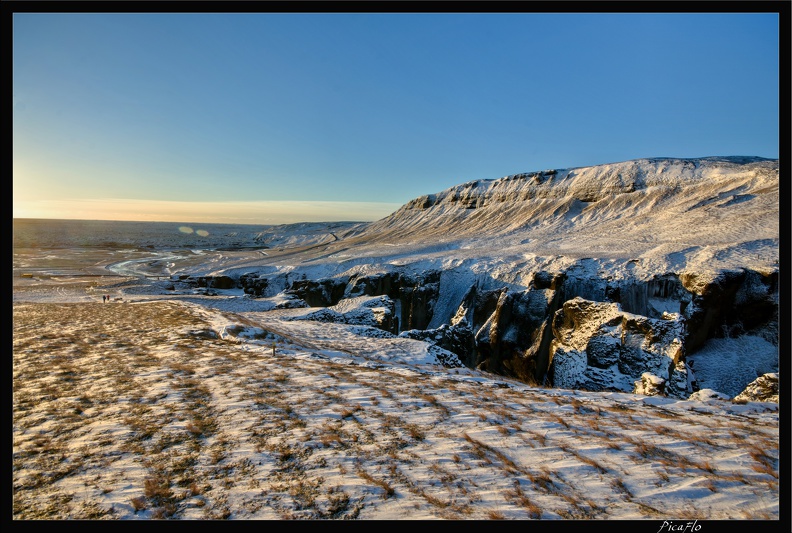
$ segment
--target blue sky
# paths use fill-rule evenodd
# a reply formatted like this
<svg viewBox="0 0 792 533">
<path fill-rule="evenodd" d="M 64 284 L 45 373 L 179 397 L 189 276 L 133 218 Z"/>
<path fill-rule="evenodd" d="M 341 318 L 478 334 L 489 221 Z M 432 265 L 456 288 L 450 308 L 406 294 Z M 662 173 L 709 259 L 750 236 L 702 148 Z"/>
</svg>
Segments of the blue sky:
<svg viewBox="0 0 792 533">
<path fill-rule="evenodd" d="M 13 14 L 13 196 L 15 217 L 149 220 L 262 224 L 325 220 L 373 220 L 385 216 L 412 198 L 468 181 L 552 168 L 569 168 L 647 157 L 692 157 L 722 155 L 779 156 L 779 17 L 777 13 L 695 14 L 542 14 L 538 13 L 424 14 L 291 14 L 269 13 L 211 14 Z"/>
</svg>

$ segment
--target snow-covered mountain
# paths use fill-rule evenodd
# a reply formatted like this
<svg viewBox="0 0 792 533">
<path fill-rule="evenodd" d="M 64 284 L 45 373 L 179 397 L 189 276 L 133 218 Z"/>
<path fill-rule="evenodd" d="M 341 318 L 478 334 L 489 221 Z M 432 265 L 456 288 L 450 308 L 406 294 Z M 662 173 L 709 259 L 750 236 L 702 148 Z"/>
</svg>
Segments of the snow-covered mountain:
<svg viewBox="0 0 792 533">
<path fill-rule="evenodd" d="M 390 216 L 369 225 L 354 242 L 369 246 L 384 244 L 422 247 L 443 245 L 455 251 L 450 256 L 479 258 L 483 255 L 530 254 L 549 257 L 637 260 L 652 273 L 664 270 L 739 268 L 745 266 L 774 267 L 778 252 L 778 161 L 750 157 L 712 157 L 699 159 L 645 159 L 590 167 L 526 173 L 490 180 L 478 180 L 414 199 Z"/>
</svg>

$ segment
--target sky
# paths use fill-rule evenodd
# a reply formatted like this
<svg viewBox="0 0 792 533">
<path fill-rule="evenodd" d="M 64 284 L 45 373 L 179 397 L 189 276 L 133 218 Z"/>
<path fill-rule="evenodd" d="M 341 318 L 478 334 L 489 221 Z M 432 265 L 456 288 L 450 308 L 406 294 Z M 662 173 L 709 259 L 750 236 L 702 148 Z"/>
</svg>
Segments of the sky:
<svg viewBox="0 0 792 533">
<path fill-rule="evenodd" d="M 534 13 L 95 13 L 13 13 L 13 217 L 269 224 L 321 221 L 367 221 L 383 218 L 411 199 L 469 181 L 553 168 L 571 168 L 649 157 L 692 157 L 747 155 L 776 158 L 779 152 L 779 17 L 777 13 L 592 13 L 570 14 Z"/>
</svg>

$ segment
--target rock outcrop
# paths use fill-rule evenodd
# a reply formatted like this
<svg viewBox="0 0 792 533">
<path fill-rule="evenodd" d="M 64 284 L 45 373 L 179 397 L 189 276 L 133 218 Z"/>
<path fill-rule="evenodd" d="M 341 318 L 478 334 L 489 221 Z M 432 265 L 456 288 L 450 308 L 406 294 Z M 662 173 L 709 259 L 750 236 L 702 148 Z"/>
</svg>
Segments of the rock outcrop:
<svg viewBox="0 0 792 533">
<path fill-rule="evenodd" d="M 465 324 L 450 325 L 444 324 L 438 328 L 425 330 L 409 330 L 401 332 L 399 336 L 428 342 L 456 355 L 460 362 L 465 366 L 471 368 L 475 367 L 475 340 L 471 329 Z"/>
<path fill-rule="evenodd" d="M 387 296 L 393 300 L 400 311 L 395 316 L 394 328 L 398 331 L 416 329 L 426 329 L 433 318 L 434 312 L 434 306 L 439 293 L 440 271 L 428 270 L 415 274 L 408 274 L 404 272 L 395 271 L 366 276 L 354 276 L 348 280 L 348 285 L 343 293 L 346 298 L 361 296 Z"/>
<path fill-rule="evenodd" d="M 294 295 L 306 302 L 309 305 L 313 307 L 327 307 L 335 305 L 344 297 L 348 279 L 344 278 L 324 278 L 326 279 L 313 280 L 309 279 L 293 281 L 290 288 L 286 292 Z"/>
<path fill-rule="evenodd" d="M 778 403 L 779 399 L 779 379 L 777 373 L 768 373 L 759 377 L 748 385 L 745 390 L 733 398 L 734 403 L 749 402 L 771 402 Z"/>
<path fill-rule="evenodd" d="M 688 382 L 683 351 L 684 324 L 677 315 L 664 319 L 655 319 L 623 312 L 619 304 L 587 301 L 581 298 L 575 298 L 564 303 L 563 308 L 555 314 L 552 325 L 554 337 L 551 347 L 551 359 L 547 382 L 556 387 L 661 394 L 684 398 L 689 395 Z"/>
<path fill-rule="evenodd" d="M 258 273 L 254 272 L 242 274 L 239 279 L 239 285 L 243 290 L 245 294 L 249 294 L 256 297 L 260 297 L 264 295 L 269 283 L 268 278 L 260 277 Z"/>
<path fill-rule="evenodd" d="M 714 278 L 702 282 L 696 274 L 684 274 L 680 277 L 684 287 L 690 292 L 692 297 L 690 305 L 682 310 L 687 320 L 689 333 L 687 339 L 688 350 L 694 350 L 702 345 L 708 338 L 741 335 L 763 328 L 778 321 L 778 270 L 767 274 L 748 269 L 742 269 L 738 271 L 724 271 Z"/>
</svg>

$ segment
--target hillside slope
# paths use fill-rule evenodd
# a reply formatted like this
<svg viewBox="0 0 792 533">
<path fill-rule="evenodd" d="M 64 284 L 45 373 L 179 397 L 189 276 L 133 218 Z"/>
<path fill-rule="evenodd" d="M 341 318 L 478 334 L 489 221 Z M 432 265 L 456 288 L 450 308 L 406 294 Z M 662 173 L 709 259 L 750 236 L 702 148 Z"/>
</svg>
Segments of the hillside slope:
<svg viewBox="0 0 792 533">
<path fill-rule="evenodd" d="M 643 159 L 605 165 L 519 174 L 493 180 L 470 181 L 438 193 L 416 198 L 391 215 L 368 226 L 354 241 L 372 247 L 383 243 L 405 245 L 468 243 L 462 255 L 491 254 L 493 245 L 501 252 L 514 252 L 550 256 L 638 259 L 652 264 L 658 269 L 761 267 L 772 268 L 778 259 L 779 215 L 779 161 L 752 157 L 712 157 L 697 159 Z"/>
</svg>

